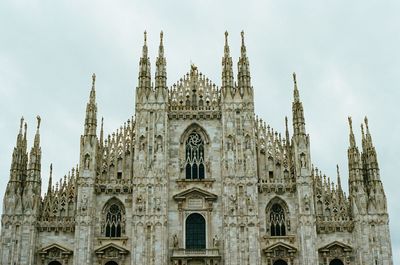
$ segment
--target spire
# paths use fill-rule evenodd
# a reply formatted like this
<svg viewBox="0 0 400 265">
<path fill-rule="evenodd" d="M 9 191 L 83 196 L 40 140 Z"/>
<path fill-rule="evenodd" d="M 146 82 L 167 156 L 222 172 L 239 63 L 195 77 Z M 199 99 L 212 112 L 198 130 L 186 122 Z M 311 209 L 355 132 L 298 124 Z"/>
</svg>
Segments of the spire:
<svg viewBox="0 0 400 265">
<path fill-rule="evenodd" d="M 35 118 L 37 118 L 37 127 L 35 136 L 34 141 L 34 147 L 39 148 L 40 144 L 40 133 L 39 131 L 41 122 L 41 118 L 39 115 Z"/>
<path fill-rule="evenodd" d="M 147 33 L 145 30 L 144 35 L 144 43 L 142 51 L 142 57 L 140 58 L 139 67 L 139 90 L 144 89 L 146 89 L 145 90 L 147 95 L 148 91 L 146 91 L 146 90 L 150 90 L 151 86 L 150 60 L 148 56 L 147 37 Z"/>
<path fill-rule="evenodd" d="M 296 73 L 294 71 L 293 75 L 294 89 L 293 93 L 294 95 L 294 101 L 296 102 L 300 102 L 299 91 L 297 85 Z"/>
<path fill-rule="evenodd" d="M 26 139 L 27 129 L 27 125 L 24 121 L 24 117 L 21 117 L 20 124 L 19 132 L 17 136 L 16 146 L 14 148 L 12 156 L 12 161 L 10 169 L 10 181 L 15 181 L 20 182 L 26 178 L 27 172 L 27 164 L 28 160 L 27 149 L 27 143 Z"/>
<path fill-rule="evenodd" d="M 368 118 L 366 117 L 365 116 L 364 120 L 366 132 L 364 141 L 363 142 L 363 150 L 362 154 L 363 162 L 363 167 L 365 172 L 367 176 L 367 180 L 369 181 L 374 180 L 378 180 L 380 179 L 379 174 L 379 165 L 378 163 L 376 151 L 373 143 L 371 134 L 369 129 Z"/>
<path fill-rule="evenodd" d="M 156 94 L 158 99 L 165 99 L 166 95 L 167 84 L 166 83 L 167 78 L 166 69 L 166 60 L 164 56 L 163 35 L 163 31 L 161 31 L 160 34 L 160 42 L 158 56 L 156 62 L 156 67 L 155 82 L 156 82 L 155 86 Z"/>
<path fill-rule="evenodd" d="M 50 170 L 49 179 L 48 188 L 47 195 L 51 194 L 52 188 L 52 177 L 53 167 L 51 162 L 50 166 Z"/>
<path fill-rule="evenodd" d="M 338 190 L 341 194 L 342 191 L 341 182 L 340 176 L 339 167 L 340 166 L 336 165 L 337 171 L 337 180 Z"/>
<path fill-rule="evenodd" d="M 228 33 L 229 32 L 225 31 L 225 38 L 224 55 L 222 59 L 222 84 L 221 88 L 224 98 L 228 95 L 233 95 L 234 83 L 233 71 L 232 64 L 232 59 L 230 55 L 230 51 L 228 43 Z"/>
<path fill-rule="evenodd" d="M 85 136 L 96 136 L 97 120 L 97 108 L 95 92 L 95 86 L 96 76 L 93 72 L 92 79 L 92 89 L 91 87 L 89 102 L 87 103 L 86 112 L 85 124 L 84 133 Z"/>
<path fill-rule="evenodd" d="M 304 113 L 302 103 L 300 100 L 298 87 L 297 86 L 297 82 L 296 75 L 297 74 L 293 73 L 294 89 L 294 99 L 292 105 L 293 125 L 293 132 L 294 136 L 306 135 Z"/>
<path fill-rule="evenodd" d="M 288 124 L 288 119 L 286 115 L 285 118 L 285 131 L 286 143 L 289 147 L 290 143 L 289 133 Z"/>
<path fill-rule="evenodd" d="M 348 119 L 350 132 L 349 137 L 350 148 L 352 148 L 356 147 L 355 138 L 353 131 L 352 123 L 352 119 L 349 115 Z"/>
<path fill-rule="evenodd" d="M 238 86 L 243 96 L 248 95 L 252 96 L 251 77 L 250 78 L 249 62 L 246 53 L 246 48 L 244 38 L 244 31 L 242 31 L 241 34 L 241 41 L 242 39 L 241 48 L 241 55 L 239 59 L 238 66 Z"/>
<path fill-rule="evenodd" d="M 103 142 L 104 132 L 103 127 L 104 121 L 104 117 L 102 117 L 101 122 L 100 137 L 99 142 L 100 140 L 100 145 L 103 146 Z"/>
</svg>

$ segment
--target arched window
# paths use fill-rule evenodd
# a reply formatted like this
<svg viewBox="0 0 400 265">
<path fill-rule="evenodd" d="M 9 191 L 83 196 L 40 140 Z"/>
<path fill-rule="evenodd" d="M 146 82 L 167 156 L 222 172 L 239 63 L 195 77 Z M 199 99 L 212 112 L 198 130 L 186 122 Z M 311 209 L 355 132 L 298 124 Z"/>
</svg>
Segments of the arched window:
<svg viewBox="0 0 400 265">
<path fill-rule="evenodd" d="M 118 263 L 113 261 L 110 261 L 105 264 L 106 265 L 118 265 Z"/>
<path fill-rule="evenodd" d="M 202 215 L 195 213 L 190 215 L 189 215 L 186 220 L 186 249 L 205 249 L 206 247 L 206 229 L 205 220 Z"/>
<path fill-rule="evenodd" d="M 285 236 L 286 234 L 285 218 L 285 214 L 284 210 L 280 204 L 276 203 L 272 205 L 270 212 L 270 226 L 271 236 Z"/>
<path fill-rule="evenodd" d="M 59 262 L 57 261 L 53 261 L 48 264 L 49 265 L 63 265 Z"/>
<path fill-rule="evenodd" d="M 286 261 L 280 259 L 280 260 L 275 261 L 273 264 L 274 265 L 288 265 Z"/>
<path fill-rule="evenodd" d="M 328 264 L 331 265 L 344 265 L 344 263 L 339 259 L 334 259 Z"/>
<path fill-rule="evenodd" d="M 195 131 L 193 131 L 189 136 L 186 142 L 185 153 L 185 161 L 186 175 L 186 179 L 204 179 L 205 175 L 204 154 L 204 142 L 200 134 Z"/>
<path fill-rule="evenodd" d="M 104 212 L 105 216 L 105 220 L 103 232 L 106 237 L 121 237 L 122 234 L 124 230 L 124 211 L 123 207 L 119 201 L 117 200 L 113 200 L 105 207 Z"/>
</svg>

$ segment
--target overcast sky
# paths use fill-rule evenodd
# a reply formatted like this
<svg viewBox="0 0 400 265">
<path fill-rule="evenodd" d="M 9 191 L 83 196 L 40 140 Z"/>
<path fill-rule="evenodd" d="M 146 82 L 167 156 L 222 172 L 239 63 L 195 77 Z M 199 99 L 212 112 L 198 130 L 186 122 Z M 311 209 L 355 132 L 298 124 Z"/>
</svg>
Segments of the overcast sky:
<svg viewBox="0 0 400 265">
<path fill-rule="evenodd" d="M 104 116 L 106 133 L 112 132 L 134 114 L 134 96 L 144 31 L 148 30 L 148 42 L 153 71 L 159 40 L 159 32 L 163 29 L 169 86 L 189 71 L 191 61 L 207 76 L 217 84 L 221 84 L 221 58 L 223 54 L 224 32 L 228 29 L 231 52 L 236 66 L 240 50 L 240 31 L 244 29 L 255 95 L 256 113 L 278 131 L 283 132 L 285 115 L 291 117 L 292 85 L 292 72 L 296 72 L 306 119 L 306 129 L 310 136 L 313 163 L 327 175 L 336 178 L 336 163 L 341 167 L 342 181 L 347 185 L 348 174 L 347 165 L 348 129 L 347 116 L 352 115 L 357 140 L 360 145 L 360 125 L 364 116 L 368 116 L 373 140 L 377 150 L 382 179 L 388 200 L 393 251 L 395 264 L 400 263 L 399 186 L 400 126 L 399 122 L 400 76 L 400 1 L 353 1 L 343 0 L 311 1 L 217 1 L 213 0 L 169 1 L 102 1 L 83 1 L 1 0 L 0 8 L 0 197 L 4 196 L 5 187 L 9 177 L 12 150 L 14 146 L 21 116 L 28 121 L 29 149 L 32 144 L 37 114 L 42 117 L 41 137 L 42 149 L 42 190 L 47 190 L 49 166 L 53 162 L 54 178 L 62 178 L 79 160 L 79 140 L 82 133 L 86 103 L 88 99 L 92 72 L 97 74 L 97 98 L 99 119 Z"/>
</svg>

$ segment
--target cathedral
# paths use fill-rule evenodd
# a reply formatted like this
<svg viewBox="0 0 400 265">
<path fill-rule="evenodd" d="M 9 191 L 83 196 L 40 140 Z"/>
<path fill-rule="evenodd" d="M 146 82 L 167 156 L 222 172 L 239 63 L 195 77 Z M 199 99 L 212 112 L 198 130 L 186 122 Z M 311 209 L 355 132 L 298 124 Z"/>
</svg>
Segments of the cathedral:
<svg viewBox="0 0 400 265">
<path fill-rule="evenodd" d="M 338 168 L 336 185 L 312 163 L 310 151 L 310 139 L 305 127 L 305 115 L 295 74 L 293 74 L 292 129 L 290 134 L 287 117 L 285 133 L 280 134 L 254 113 L 254 95 L 243 31 L 236 77 L 233 71 L 233 64 L 226 31 L 221 70 L 221 84 L 215 84 L 191 64 L 187 73 L 173 85 L 168 85 L 162 31 L 153 77 L 151 71 L 146 34 L 139 64 L 138 83 L 135 92 L 135 114 L 108 136 L 103 133 L 103 120 L 97 117 L 95 74 L 93 76 L 80 143 L 79 164 L 60 180 L 54 181 L 51 165 L 47 191 L 42 190 L 41 172 L 40 117 L 37 117 L 37 130 L 29 153 L 27 143 L 27 125 L 22 118 L 12 158 L 9 179 L 4 196 L 1 222 L 0 265 L 348 265 L 393 265 L 387 202 L 380 175 L 377 156 L 366 117 L 363 123 L 361 133 L 361 148 L 357 146 L 351 120 L 349 116 L 348 179 L 349 190 L 346 194 L 341 185 L 341 178 Z"/>
</svg>

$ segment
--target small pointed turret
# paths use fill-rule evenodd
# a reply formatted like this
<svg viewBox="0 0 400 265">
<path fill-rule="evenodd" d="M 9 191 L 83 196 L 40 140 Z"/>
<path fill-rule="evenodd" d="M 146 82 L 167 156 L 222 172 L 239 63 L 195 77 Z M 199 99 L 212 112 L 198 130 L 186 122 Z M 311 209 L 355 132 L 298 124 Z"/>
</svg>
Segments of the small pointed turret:
<svg viewBox="0 0 400 265">
<path fill-rule="evenodd" d="M 339 167 L 340 166 L 336 165 L 337 171 L 337 189 L 340 195 L 342 195 L 343 190 L 342 189 L 340 174 Z"/>
<path fill-rule="evenodd" d="M 158 56 L 156 62 L 155 85 L 156 95 L 157 99 L 163 101 L 166 99 L 167 91 L 167 85 L 166 80 L 167 82 L 166 63 L 166 59 L 164 56 L 163 34 L 161 30 L 160 35 L 160 40 L 159 51 Z"/>
<path fill-rule="evenodd" d="M 230 51 L 228 43 L 228 33 L 226 30 L 225 34 L 225 38 L 224 55 L 222 59 L 222 84 L 221 89 L 224 99 L 228 95 L 233 96 L 234 85 L 234 81 L 232 63 L 232 58 L 230 55 Z"/>
<path fill-rule="evenodd" d="M 293 132 L 294 136 L 302 136 L 306 135 L 304 113 L 302 103 L 300 100 L 299 91 L 297 85 L 296 73 L 293 73 L 294 89 L 294 97 L 292 105 L 293 125 Z"/>
<path fill-rule="evenodd" d="M 140 58 L 139 67 L 139 74 L 138 81 L 139 81 L 137 94 L 138 92 L 139 94 L 139 98 L 143 98 L 141 97 L 145 95 L 147 96 L 149 93 L 151 89 L 151 78 L 150 65 L 150 61 L 148 56 L 147 37 L 147 33 L 145 30 L 144 35 L 144 44 L 142 50 L 142 57 Z"/>
<path fill-rule="evenodd" d="M 373 143 L 371 134 L 369 128 L 368 122 L 368 118 L 366 116 L 364 119 L 365 127 L 366 131 L 365 138 L 363 136 L 363 150 L 362 154 L 363 166 L 366 177 L 366 180 L 369 181 L 380 180 L 379 171 L 379 166 L 377 158 L 376 150 Z"/>
<path fill-rule="evenodd" d="M 16 145 L 14 149 L 12 157 L 12 161 L 10 171 L 10 180 L 20 182 L 26 178 L 27 172 L 27 164 L 28 160 L 27 147 L 26 135 L 27 131 L 27 126 L 24 122 L 24 118 L 22 116 L 20 123 L 19 133 L 17 137 Z"/>
<path fill-rule="evenodd" d="M 249 65 L 249 61 L 247 56 L 246 53 L 246 48 L 244 38 L 244 31 L 242 31 L 241 34 L 242 43 L 241 44 L 241 55 L 239 59 L 238 66 L 238 87 L 242 93 L 243 97 L 250 96 L 252 100 L 253 91 L 252 93 L 251 81 Z"/>
<path fill-rule="evenodd" d="M 52 190 L 52 177 L 53 167 L 51 162 L 50 167 L 49 180 L 48 184 L 48 188 L 47 195 L 50 195 Z"/>
<path fill-rule="evenodd" d="M 288 124 L 288 119 L 286 115 L 285 118 L 285 135 L 286 143 L 289 147 L 290 143 Z"/>
<path fill-rule="evenodd" d="M 84 133 L 85 136 L 96 136 L 97 122 L 97 110 L 95 86 L 96 76 L 93 72 L 92 79 L 92 89 L 91 87 L 89 102 L 87 103 Z"/>
<path fill-rule="evenodd" d="M 39 183 L 41 182 L 41 178 L 40 174 L 41 168 L 41 156 L 40 137 L 40 133 L 39 129 L 40 129 L 41 120 L 40 116 L 37 116 L 37 127 L 35 136 L 34 140 L 34 144 L 30 152 L 29 163 L 29 169 L 28 180 L 31 181 Z"/>
</svg>

